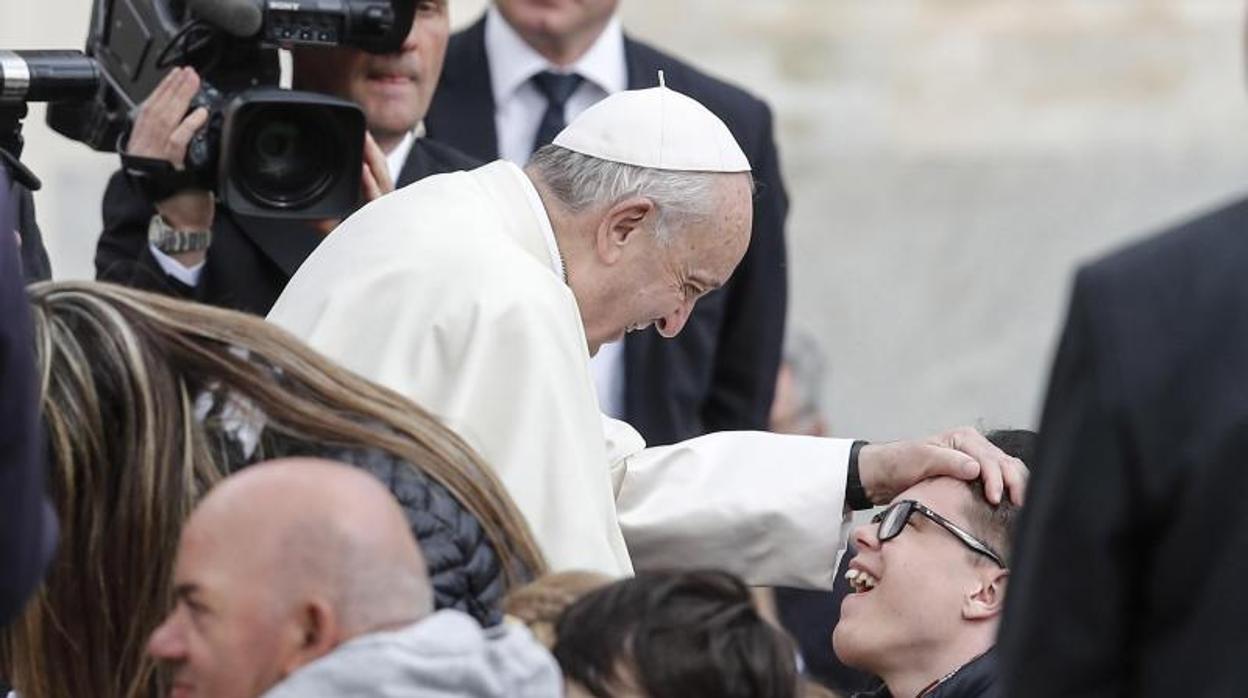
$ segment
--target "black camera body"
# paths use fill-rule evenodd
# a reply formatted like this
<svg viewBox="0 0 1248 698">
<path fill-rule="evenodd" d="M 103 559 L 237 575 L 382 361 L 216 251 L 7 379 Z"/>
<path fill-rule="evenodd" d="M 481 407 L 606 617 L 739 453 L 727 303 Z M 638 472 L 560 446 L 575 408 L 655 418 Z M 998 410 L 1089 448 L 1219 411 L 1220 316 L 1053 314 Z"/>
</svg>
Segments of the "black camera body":
<svg viewBox="0 0 1248 698">
<path fill-rule="evenodd" d="M 377 53 L 398 50 L 409 31 L 415 10 L 415 0 L 94 0 L 85 58 L 99 68 L 95 94 L 84 100 L 82 84 L 75 84 L 74 98 L 56 99 L 56 85 L 48 86 L 48 124 L 58 132 L 102 151 L 123 151 L 135 111 L 173 66 L 190 65 L 201 75 L 203 87 L 190 108 L 207 107 L 210 119 L 189 145 L 185 165 L 197 183 L 216 192 L 224 206 L 239 214 L 287 218 L 341 218 L 358 204 L 366 123 L 358 105 L 329 95 L 279 89 L 278 47 L 350 45 Z"/>
<path fill-rule="evenodd" d="M 217 161 L 217 192 L 224 206 L 239 214 L 318 218 L 341 217 L 353 210 L 359 201 L 361 169 L 366 122 L 362 110 L 352 102 L 309 93 L 269 88 L 254 88 L 235 95 L 224 108 Z M 212 168 L 212 149 L 209 145 L 203 167 Z M 192 142 L 187 161 L 196 156 L 196 143 Z"/>
</svg>

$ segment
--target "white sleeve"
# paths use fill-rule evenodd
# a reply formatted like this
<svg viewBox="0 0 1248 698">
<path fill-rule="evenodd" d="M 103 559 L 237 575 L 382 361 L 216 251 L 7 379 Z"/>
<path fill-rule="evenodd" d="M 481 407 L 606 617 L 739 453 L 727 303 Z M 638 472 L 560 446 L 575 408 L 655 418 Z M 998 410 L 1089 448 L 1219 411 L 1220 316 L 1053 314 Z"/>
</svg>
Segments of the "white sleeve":
<svg viewBox="0 0 1248 698">
<path fill-rule="evenodd" d="M 191 267 L 186 267 L 172 257 L 162 252 L 154 245 L 149 242 L 149 248 L 153 256 L 164 272 L 187 286 L 194 287 L 198 286 L 205 262 L 201 262 Z"/>
<path fill-rule="evenodd" d="M 839 553 L 843 549 L 849 520 L 843 504 L 851 440 L 782 435 L 760 432 L 722 432 L 663 447 L 640 450 L 641 439 L 629 425 L 604 418 L 619 519 L 635 569 L 720 568 L 741 576 L 748 584 L 831 588 Z"/>
</svg>

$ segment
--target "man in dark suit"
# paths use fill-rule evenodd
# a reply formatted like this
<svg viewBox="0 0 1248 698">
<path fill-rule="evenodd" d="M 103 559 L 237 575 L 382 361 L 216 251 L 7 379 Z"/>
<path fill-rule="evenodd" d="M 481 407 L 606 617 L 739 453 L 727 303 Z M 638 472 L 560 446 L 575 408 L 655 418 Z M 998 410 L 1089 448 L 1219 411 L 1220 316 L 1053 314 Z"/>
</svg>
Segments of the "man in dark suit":
<svg viewBox="0 0 1248 698">
<path fill-rule="evenodd" d="M 787 202 L 772 134 L 772 115 L 766 104 L 740 89 L 710 77 L 668 55 L 624 35 L 614 14 L 618 0 L 590 0 L 554 3 L 531 0 L 497 0 L 480 21 L 450 38 L 446 68 L 426 120 L 430 135 L 484 161 L 501 157 L 524 163 L 536 148 L 549 142 L 565 124 L 593 103 L 615 91 L 656 86 L 661 69 L 668 87 L 697 99 L 725 122 L 749 159 L 757 185 L 752 236 L 747 254 L 727 285 L 700 302 L 680 336 L 664 340 L 654 328 L 628 334 L 622 352 L 606 348 L 594 359 L 603 410 L 632 423 L 651 445 L 672 443 L 712 431 L 766 428 L 780 357 L 787 299 L 784 229 Z"/>
<path fill-rule="evenodd" d="M 211 193 L 187 189 L 154 203 L 145 199 L 119 171 L 111 179 L 103 202 L 104 226 L 95 257 L 97 278 L 265 315 L 297 268 L 337 221 L 306 222 L 239 216 L 214 205 Z M 404 45 L 395 53 L 374 55 L 348 47 L 295 50 L 293 58 L 293 87 L 349 98 L 363 108 L 370 134 L 366 148 L 362 199 L 370 199 L 402 186 L 429 175 L 475 167 L 479 162 L 448 146 L 424 138 L 421 123 L 441 71 L 449 30 L 446 0 L 422 1 Z M 167 159 L 180 168 L 189 138 L 207 119 L 204 110 L 185 113 L 200 81 L 192 70 L 173 71 L 144 104 L 127 147 L 132 154 Z"/>
<path fill-rule="evenodd" d="M 57 536 L 56 518 L 45 496 L 43 436 L 40 426 L 38 400 L 38 381 L 33 354 L 34 342 L 15 232 L 18 223 L 13 204 L 16 199 L 6 167 L 0 163 L 0 494 L 0 609 L 0 628 L 14 618 L 40 580 L 54 549 Z"/>
<path fill-rule="evenodd" d="M 1244 200 L 1091 264 L 1078 273 L 1044 408 L 1037 466 L 1023 515 L 1000 643 L 1008 696 L 1239 696 L 1248 688 L 1248 585 L 1248 508 L 1243 501 L 1248 485 L 1248 202 Z"/>
</svg>

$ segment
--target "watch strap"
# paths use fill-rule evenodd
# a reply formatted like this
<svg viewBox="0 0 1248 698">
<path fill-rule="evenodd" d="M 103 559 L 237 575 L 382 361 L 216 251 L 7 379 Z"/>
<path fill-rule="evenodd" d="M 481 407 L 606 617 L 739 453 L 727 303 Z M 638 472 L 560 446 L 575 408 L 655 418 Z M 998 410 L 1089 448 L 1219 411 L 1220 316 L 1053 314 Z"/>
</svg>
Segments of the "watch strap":
<svg viewBox="0 0 1248 698">
<path fill-rule="evenodd" d="M 869 445 L 867 441 L 855 440 L 851 446 L 848 462 L 845 496 L 846 505 L 852 510 L 857 511 L 871 509 L 876 505 L 869 499 L 861 482 L 859 467 L 859 454 L 863 446 Z"/>
<path fill-rule="evenodd" d="M 152 218 L 149 224 L 149 242 L 162 253 L 170 255 L 205 250 L 211 245 L 212 237 L 211 230 L 188 230 L 172 228 L 158 212 Z"/>
<path fill-rule="evenodd" d="M 209 185 L 200 173 L 187 169 L 177 169 L 167 160 L 121 153 L 121 157 L 124 174 L 133 188 L 145 197 L 150 203 L 156 203 L 182 191 L 190 189 L 210 189 Z"/>
</svg>

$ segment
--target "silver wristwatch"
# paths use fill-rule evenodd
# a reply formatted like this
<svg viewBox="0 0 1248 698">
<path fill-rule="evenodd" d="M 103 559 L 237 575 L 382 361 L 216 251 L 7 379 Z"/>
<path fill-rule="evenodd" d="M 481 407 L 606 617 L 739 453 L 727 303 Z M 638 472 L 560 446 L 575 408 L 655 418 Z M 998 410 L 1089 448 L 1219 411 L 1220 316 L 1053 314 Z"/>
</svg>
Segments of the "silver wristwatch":
<svg viewBox="0 0 1248 698">
<path fill-rule="evenodd" d="M 159 213 L 152 216 L 148 229 L 149 241 L 155 248 L 168 255 L 205 250 L 210 246 L 212 239 L 212 233 L 210 229 L 200 230 L 189 230 L 175 229 L 166 222 Z"/>
</svg>

